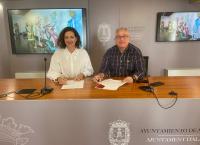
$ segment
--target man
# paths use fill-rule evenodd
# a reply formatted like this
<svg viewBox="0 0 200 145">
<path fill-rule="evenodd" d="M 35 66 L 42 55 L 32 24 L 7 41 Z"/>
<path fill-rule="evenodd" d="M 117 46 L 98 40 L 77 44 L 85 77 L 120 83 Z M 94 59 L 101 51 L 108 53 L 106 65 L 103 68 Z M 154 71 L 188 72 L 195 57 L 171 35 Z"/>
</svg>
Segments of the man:
<svg viewBox="0 0 200 145">
<path fill-rule="evenodd" d="M 130 42 L 130 35 L 128 29 L 126 28 L 121 27 L 116 30 L 116 34 L 115 39 L 116 45 L 109 49 L 108 49 L 103 58 L 99 73 L 92 79 L 96 82 L 102 81 L 105 77 L 125 77 L 122 81 L 129 83 L 133 83 L 135 80 L 142 79 L 144 75 L 143 60 L 142 54 L 140 50 L 132 44 L 128 42 Z"/>
</svg>

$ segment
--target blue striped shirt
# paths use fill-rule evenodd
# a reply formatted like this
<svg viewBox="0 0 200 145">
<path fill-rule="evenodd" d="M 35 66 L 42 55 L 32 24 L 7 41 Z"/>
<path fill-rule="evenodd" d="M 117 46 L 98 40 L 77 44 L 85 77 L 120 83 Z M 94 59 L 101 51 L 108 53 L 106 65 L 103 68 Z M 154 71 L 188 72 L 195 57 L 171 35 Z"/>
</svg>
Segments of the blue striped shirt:
<svg viewBox="0 0 200 145">
<path fill-rule="evenodd" d="M 133 45 L 134 44 L 129 43 L 128 47 L 125 49 L 123 53 L 121 53 L 119 49 L 116 45 L 109 49 L 107 51 L 103 57 L 102 63 L 99 72 L 111 77 L 124 77 L 129 76 L 133 77 L 134 75 L 139 78 L 143 78 L 144 76 L 144 69 L 142 53 L 141 53 L 140 49 Z"/>
</svg>

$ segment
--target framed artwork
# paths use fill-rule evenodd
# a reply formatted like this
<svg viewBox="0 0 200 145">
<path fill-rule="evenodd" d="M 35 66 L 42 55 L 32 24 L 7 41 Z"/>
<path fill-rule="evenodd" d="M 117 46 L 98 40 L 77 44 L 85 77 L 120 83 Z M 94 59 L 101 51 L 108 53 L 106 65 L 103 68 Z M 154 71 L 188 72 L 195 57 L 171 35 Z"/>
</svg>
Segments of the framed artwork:
<svg viewBox="0 0 200 145">
<path fill-rule="evenodd" d="M 57 48 L 56 44 L 59 34 L 63 28 L 69 26 L 75 28 L 78 32 L 81 38 L 82 46 L 84 49 L 86 46 L 86 8 L 80 8 L 76 9 L 72 8 L 68 8 L 66 9 L 8 9 L 9 25 L 10 35 L 12 50 L 12 54 L 38 54 L 53 53 Z"/>
<path fill-rule="evenodd" d="M 200 39 L 200 12 L 159 12 L 157 15 L 157 26 L 156 41 L 160 42 L 175 41 L 199 41 Z"/>
</svg>

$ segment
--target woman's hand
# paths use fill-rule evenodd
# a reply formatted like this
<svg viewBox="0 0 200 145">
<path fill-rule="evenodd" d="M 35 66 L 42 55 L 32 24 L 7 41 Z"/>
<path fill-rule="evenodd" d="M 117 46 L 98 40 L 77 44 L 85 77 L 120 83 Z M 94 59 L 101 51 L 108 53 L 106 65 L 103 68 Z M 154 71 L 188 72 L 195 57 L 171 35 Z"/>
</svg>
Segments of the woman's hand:
<svg viewBox="0 0 200 145">
<path fill-rule="evenodd" d="M 61 86 L 62 85 L 67 83 L 67 78 L 65 77 L 58 77 L 57 80 L 58 78 L 58 82 Z"/>
</svg>

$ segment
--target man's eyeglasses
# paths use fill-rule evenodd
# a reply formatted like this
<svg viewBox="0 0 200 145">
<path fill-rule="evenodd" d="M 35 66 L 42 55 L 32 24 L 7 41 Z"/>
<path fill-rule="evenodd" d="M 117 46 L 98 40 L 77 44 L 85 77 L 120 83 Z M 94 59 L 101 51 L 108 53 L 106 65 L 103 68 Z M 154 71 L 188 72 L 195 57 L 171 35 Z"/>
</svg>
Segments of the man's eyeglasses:
<svg viewBox="0 0 200 145">
<path fill-rule="evenodd" d="M 130 37 L 127 35 L 123 35 L 125 36 L 117 36 L 114 38 L 119 40 L 120 39 L 126 39 Z"/>
</svg>

